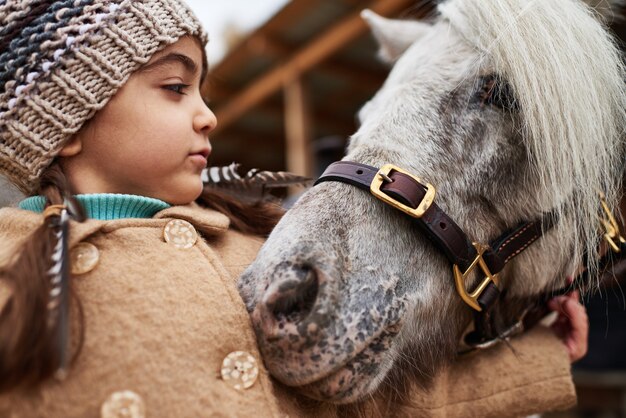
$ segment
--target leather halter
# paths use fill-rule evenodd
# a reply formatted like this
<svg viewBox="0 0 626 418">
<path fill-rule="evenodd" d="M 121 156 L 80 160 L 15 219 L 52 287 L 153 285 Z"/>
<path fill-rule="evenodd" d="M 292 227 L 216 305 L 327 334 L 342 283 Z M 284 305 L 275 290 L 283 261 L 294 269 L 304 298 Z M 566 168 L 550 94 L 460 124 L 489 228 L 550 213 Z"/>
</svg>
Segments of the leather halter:
<svg viewBox="0 0 626 418">
<path fill-rule="evenodd" d="M 347 183 L 370 192 L 378 198 L 407 214 L 412 220 L 447 258 L 452 263 L 457 291 L 464 301 L 476 311 L 488 311 L 493 306 L 500 296 L 499 280 L 498 275 L 508 262 L 523 251 L 554 225 L 554 216 L 546 215 L 540 220 L 522 223 L 513 229 L 504 233 L 488 245 L 472 242 L 464 231 L 434 201 L 435 191 L 432 185 L 422 183 L 420 179 L 392 165 L 387 165 L 380 169 L 368 165 L 340 160 L 330 165 L 316 183 L 332 181 Z M 466 278 L 477 266 L 486 276 L 474 291 L 469 291 L 466 286 Z"/>
<path fill-rule="evenodd" d="M 467 235 L 435 202 L 436 188 L 394 165 L 386 165 L 379 169 L 360 163 L 339 160 L 329 166 L 315 184 L 332 181 L 346 183 L 370 192 L 374 196 L 406 214 L 412 221 L 448 259 L 453 265 L 456 289 L 461 297 L 474 311 L 474 331 L 466 336 L 465 343 L 472 348 L 486 348 L 499 341 L 533 326 L 548 313 L 546 303 L 552 297 L 565 294 L 588 285 L 589 279 L 586 268 L 569 286 L 539 295 L 534 304 L 526 309 L 518 321 L 505 330 L 494 335 L 489 331 L 490 311 L 498 301 L 501 293 L 498 275 L 509 261 L 527 248 L 555 225 L 558 220 L 554 214 L 548 213 L 537 220 L 523 223 L 502 234 L 488 245 L 472 242 Z M 612 250 L 600 260 L 599 265 L 602 271 L 626 253 L 626 241 L 620 234 L 618 225 L 601 195 L 601 201 L 605 216 L 601 221 L 605 231 L 604 237 Z M 466 278 L 478 265 L 486 277 L 472 292 L 467 289 Z"/>
</svg>

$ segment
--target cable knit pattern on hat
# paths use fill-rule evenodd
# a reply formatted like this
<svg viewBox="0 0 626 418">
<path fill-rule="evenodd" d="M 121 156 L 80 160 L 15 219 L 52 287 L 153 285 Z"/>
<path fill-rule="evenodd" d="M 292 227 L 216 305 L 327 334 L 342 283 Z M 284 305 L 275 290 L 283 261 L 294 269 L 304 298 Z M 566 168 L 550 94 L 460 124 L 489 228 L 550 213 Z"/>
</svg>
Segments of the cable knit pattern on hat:
<svg viewBox="0 0 626 418">
<path fill-rule="evenodd" d="M 207 39 L 198 20 L 185 4 L 177 0 L 0 0 L 0 173 L 5 175 L 24 192 L 29 194 L 36 190 L 39 178 L 72 135 L 104 105 L 138 68 L 150 60 L 155 53 L 186 35 L 197 36 L 204 46 Z"/>
</svg>

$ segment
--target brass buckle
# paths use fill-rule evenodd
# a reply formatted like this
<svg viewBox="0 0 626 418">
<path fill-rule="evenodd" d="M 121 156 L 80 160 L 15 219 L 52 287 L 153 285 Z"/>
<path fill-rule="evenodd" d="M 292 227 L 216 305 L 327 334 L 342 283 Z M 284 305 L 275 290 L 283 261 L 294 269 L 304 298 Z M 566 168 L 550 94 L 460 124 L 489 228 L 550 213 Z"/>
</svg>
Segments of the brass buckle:
<svg viewBox="0 0 626 418">
<path fill-rule="evenodd" d="M 615 253 L 620 253 L 620 248 L 616 241 L 620 243 L 626 243 L 626 240 L 622 237 L 620 233 L 619 226 L 616 221 L 607 204 L 605 199 L 605 195 L 600 191 L 600 200 L 601 204 L 606 216 L 600 219 L 601 222 L 605 231 L 604 238 Z"/>
<path fill-rule="evenodd" d="M 453 270 L 457 292 L 468 305 L 477 311 L 483 311 L 478 302 L 478 299 L 491 281 L 498 287 L 499 281 L 498 274 L 492 275 L 482 256 L 488 247 L 478 243 L 473 243 L 478 253 L 478 254 L 472 263 L 463 274 L 455 263 Z M 478 285 L 474 291 L 470 293 L 466 287 L 465 282 L 466 278 L 474 269 L 477 265 L 481 268 L 482 272 L 486 275 L 485 279 Z"/>
<path fill-rule="evenodd" d="M 387 164 L 382 167 L 379 170 L 372 181 L 370 188 L 371 193 L 376 197 L 381 200 L 399 210 L 415 218 L 421 218 L 433 203 L 436 193 L 435 187 L 427 183 L 424 185 L 419 178 L 391 164 Z M 426 194 L 416 209 L 403 204 L 381 191 L 382 186 L 392 171 L 396 171 L 408 175 L 426 188 Z"/>
</svg>

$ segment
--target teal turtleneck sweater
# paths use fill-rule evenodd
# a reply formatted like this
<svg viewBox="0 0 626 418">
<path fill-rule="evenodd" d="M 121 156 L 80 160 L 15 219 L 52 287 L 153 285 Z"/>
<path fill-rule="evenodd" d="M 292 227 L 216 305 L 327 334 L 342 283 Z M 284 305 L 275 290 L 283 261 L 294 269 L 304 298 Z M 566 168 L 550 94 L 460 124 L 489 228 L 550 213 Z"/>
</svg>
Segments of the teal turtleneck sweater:
<svg viewBox="0 0 626 418">
<path fill-rule="evenodd" d="M 136 195 L 112 194 L 86 194 L 75 196 L 86 212 L 86 216 L 91 219 L 104 220 L 111 220 L 127 218 L 150 218 L 160 211 L 169 208 L 169 204 L 160 200 Z M 35 196 L 25 199 L 19 203 L 19 208 L 39 213 L 43 212 L 46 199 L 42 196 Z"/>
</svg>

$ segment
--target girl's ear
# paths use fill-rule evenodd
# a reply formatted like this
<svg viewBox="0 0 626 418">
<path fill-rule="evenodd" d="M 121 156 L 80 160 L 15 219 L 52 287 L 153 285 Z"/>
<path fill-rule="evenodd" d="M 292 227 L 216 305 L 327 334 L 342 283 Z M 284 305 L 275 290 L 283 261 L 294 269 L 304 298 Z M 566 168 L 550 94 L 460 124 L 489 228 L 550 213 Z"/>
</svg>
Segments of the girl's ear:
<svg viewBox="0 0 626 418">
<path fill-rule="evenodd" d="M 64 146 L 59 153 L 58 156 L 63 157 L 72 157 L 79 154 L 82 150 L 82 140 L 80 135 L 75 134 Z"/>
<path fill-rule="evenodd" d="M 402 20 L 388 19 L 378 15 L 367 8 L 361 12 L 362 18 L 367 22 L 380 46 L 379 56 L 384 62 L 392 63 L 398 59 L 411 45 L 426 34 L 431 27 L 429 24 L 412 20 Z"/>
</svg>

